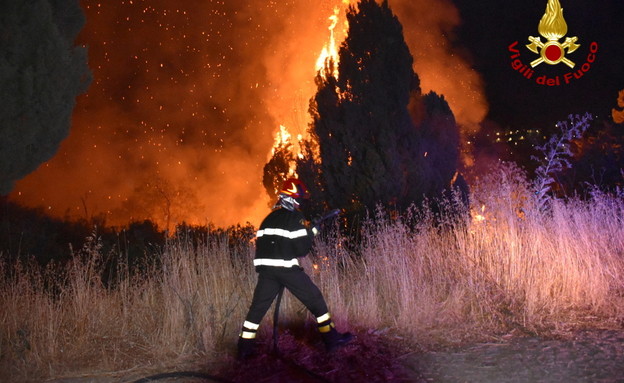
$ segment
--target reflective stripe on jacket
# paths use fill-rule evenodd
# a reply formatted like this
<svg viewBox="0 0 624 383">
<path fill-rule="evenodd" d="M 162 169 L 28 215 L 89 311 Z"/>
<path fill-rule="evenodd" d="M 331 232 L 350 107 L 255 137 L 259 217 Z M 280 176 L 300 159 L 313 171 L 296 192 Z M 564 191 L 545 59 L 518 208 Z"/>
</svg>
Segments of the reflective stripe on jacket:
<svg viewBox="0 0 624 383">
<path fill-rule="evenodd" d="M 314 235 L 311 230 L 304 225 L 304 216 L 299 210 L 292 211 L 282 208 L 278 208 L 272 212 L 265 218 L 256 234 L 256 252 L 254 261 L 254 265 L 258 268 L 267 267 L 300 267 L 297 258 L 305 256 L 308 254 L 312 246 L 312 239 Z"/>
</svg>

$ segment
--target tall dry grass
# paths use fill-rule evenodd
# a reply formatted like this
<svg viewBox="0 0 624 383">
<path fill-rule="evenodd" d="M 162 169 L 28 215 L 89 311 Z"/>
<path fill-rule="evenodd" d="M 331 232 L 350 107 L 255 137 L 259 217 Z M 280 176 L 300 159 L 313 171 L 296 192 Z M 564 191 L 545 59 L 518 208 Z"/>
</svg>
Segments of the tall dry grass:
<svg viewBox="0 0 624 383">
<path fill-rule="evenodd" d="M 101 374 L 177 367 L 198 358 L 207 362 L 230 347 L 240 328 L 240 318 L 250 298 L 255 276 L 251 263 L 240 260 L 252 260 L 252 246 L 230 246 L 226 236 L 214 236 L 198 245 L 182 239 L 168 245 L 164 253 L 153 255 L 161 261 L 158 266 L 150 266 L 142 277 L 129 277 L 122 263 L 113 287 L 106 287 L 101 279 L 102 271 L 98 266 L 103 256 L 95 237 L 89 238 L 84 250 L 78 252 L 61 277 L 56 273 L 40 273 L 23 265 L 2 265 L 3 276 L 10 266 L 9 276 L 0 282 L 0 381 L 39 381 L 45 377 L 72 374 Z"/>
<path fill-rule="evenodd" d="M 318 240 L 313 254 L 304 260 L 304 266 L 323 291 L 339 328 L 364 332 L 372 330 L 426 346 L 496 336 L 518 329 L 527 333 L 569 330 L 578 326 L 613 326 L 624 319 L 624 200 L 597 192 L 591 200 L 554 201 L 551 210 L 544 214 L 534 207 L 528 185 L 517 169 L 501 168 L 473 184 L 472 217 L 442 225 L 432 214 L 407 215 L 401 219 L 391 219 L 379 214 L 374 224 L 365 225 L 359 247 L 334 232 Z M 35 272 L 23 265 L 3 265 L 2 275 L 12 275 L 0 282 L 0 380 L 33 380 L 68 374 L 118 372 L 178 367 L 199 360 L 206 363 L 232 351 L 250 300 L 256 277 L 252 264 L 253 244 L 233 246 L 224 236 L 210 236 L 199 244 L 181 238 L 169 244 L 162 254 L 154 254 L 162 262 L 140 278 L 130 278 L 122 267 L 114 288 L 104 286 L 98 264 L 103 256 L 96 237 L 91 238 L 66 269 L 66 277 L 50 290 L 51 275 Z M 291 296 L 285 293 L 280 322 L 314 327 L 308 312 Z M 266 315 L 259 337 L 269 338 L 271 315 Z"/>
</svg>

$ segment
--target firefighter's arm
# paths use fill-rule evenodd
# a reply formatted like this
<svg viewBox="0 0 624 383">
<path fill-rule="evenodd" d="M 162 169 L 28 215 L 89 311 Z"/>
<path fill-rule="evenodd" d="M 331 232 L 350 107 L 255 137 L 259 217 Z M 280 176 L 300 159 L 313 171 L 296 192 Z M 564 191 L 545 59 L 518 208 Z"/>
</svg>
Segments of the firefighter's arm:
<svg viewBox="0 0 624 383">
<path fill-rule="evenodd" d="M 324 222 L 333 218 L 340 214 L 340 210 L 339 209 L 335 209 L 326 213 L 322 216 L 314 219 L 311 224 L 311 229 L 312 233 L 316 236 L 320 231 L 321 226 Z"/>
</svg>

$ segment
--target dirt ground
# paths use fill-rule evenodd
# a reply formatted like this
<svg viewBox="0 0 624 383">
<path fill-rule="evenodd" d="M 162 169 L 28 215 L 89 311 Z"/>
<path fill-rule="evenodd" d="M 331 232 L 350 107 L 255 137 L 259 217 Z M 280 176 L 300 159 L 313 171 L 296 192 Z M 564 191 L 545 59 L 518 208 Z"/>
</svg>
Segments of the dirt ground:
<svg viewBox="0 0 624 383">
<path fill-rule="evenodd" d="M 421 355 L 410 355 L 405 361 L 404 366 L 416 374 L 420 374 L 422 381 L 431 382 L 555 382 L 624 382 L 624 331 L 603 330 L 577 332 L 568 339 L 548 340 L 531 337 L 516 338 L 504 343 L 489 343 L 472 345 L 459 350 L 442 352 L 432 352 Z"/>
<path fill-rule="evenodd" d="M 405 352 L 388 345 L 387 339 L 370 334 L 357 334 L 354 343 L 329 355 L 323 352 L 315 340 L 296 337 L 288 333 L 281 335 L 279 345 L 280 356 L 276 356 L 270 343 L 260 345 L 260 355 L 246 363 L 239 363 L 227 355 L 220 368 L 208 372 L 208 367 L 196 366 L 191 373 L 169 371 L 144 373 L 137 371 L 121 376 L 87 376 L 50 379 L 47 383 L 80 383 L 91 382 L 100 383 L 245 382 L 259 383 L 266 382 L 330 382 L 335 383 L 368 382 L 485 382 L 602 382 L 624 382 L 624 330 L 594 330 L 590 331 L 580 331 L 561 339 L 542 339 L 534 337 L 514 337 L 496 342 L 474 344 L 451 350 L 431 352 Z"/>
</svg>

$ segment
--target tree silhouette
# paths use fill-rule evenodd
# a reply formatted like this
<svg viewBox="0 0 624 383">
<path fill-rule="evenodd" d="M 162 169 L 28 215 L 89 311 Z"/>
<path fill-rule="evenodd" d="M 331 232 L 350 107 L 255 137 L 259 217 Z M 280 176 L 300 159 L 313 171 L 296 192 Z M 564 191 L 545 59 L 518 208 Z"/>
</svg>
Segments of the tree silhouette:
<svg viewBox="0 0 624 383">
<path fill-rule="evenodd" d="M 418 160 L 412 163 L 419 169 L 411 173 L 419 177 L 410 180 L 410 185 L 418 185 L 415 189 L 428 196 L 434 196 L 438 195 L 448 188 L 457 170 L 459 159 L 459 141 L 460 137 L 458 128 L 452 112 L 444 97 L 434 92 L 430 92 L 422 97 L 423 117 L 417 127 L 417 135 L 420 150 Z M 417 199 L 416 194 L 410 197 Z"/>
<path fill-rule="evenodd" d="M 131 221 L 137 222 L 141 222 L 145 220 L 150 220 L 169 233 L 173 232 L 176 224 L 180 223 L 194 211 L 202 210 L 204 208 L 190 188 L 184 185 L 173 183 L 156 174 L 149 174 L 137 183 L 137 185 L 133 191 L 122 204 L 113 214 L 126 217 L 131 217 Z"/>
<path fill-rule="evenodd" d="M 310 215 L 318 215 L 328 208 L 343 208 L 349 212 L 348 219 L 374 211 L 379 204 L 398 212 L 414 204 L 419 205 L 426 200 L 436 200 L 452 187 L 453 180 L 464 181 L 457 173 L 459 158 L 459 131 L 452 112 L 444 97 L 433 92 L 422 95 L 418 75 L 412 70 L 413 58 L 404 40 L 402 26 L 385 1 L 380 4 L 373 0 L 360 0 L 357 6 L 350 6 L 347 13 L 349 28 L 347 36 L 340 46 L 337 62 L 329 60 L 324 71 L 320 71 L 315 78 L 318 93 L 311 99 L 309 111 L 312 119 L 309 129 L 310 139 L 301 143 L 302 153 L 295 160 L 297 173 L 310 189 L 312 197 L 308 210 Z M 280 176 L 275 170 L 271 176 L 266 169 L 274 169 L 286 155 L 277 152 L 265 169 L 265 186 L 271 185 L 270 180 Z M 339 73 L 332 76 L 336 65 Z"/>
<path fill-rule="evenodd" d="M 319 216 L 329 208 L 327 202 L 324 197 L 324 182 L 321 176 L 321 166 L 320 159 L 317 155 L 319 151 L 317 140 L 313 138 L 307 140 L 303 140 L 299 143 L 301 148 L 301 155 L 295 160 L 298 177 L 305 183 L 309 190 L 311 198 L 305 202 L 302 210 L 306 216 L 310 217 Z"/>
<path fill-rule="evenodd" d="M 350 7 L 347 16 L 349 27 L 348 35 L 339 49 L 338 77 L 317 75 L 318 91 L 311 103 L 310 112 L 313 118 L 311 129 L 312 137 L 318 141 L 320 156 L 319 165 L 323 190 L 322 197 L 327 207 L 343 207 L 355 212 L 372 211 L 378 203 L 392 209 L 403 209 L 414 203 L 420 203 L 427 197 L 435 197 L 448 187 L 456 172 L 459 155 L 459 133 L 453 114 L 443 97 L 433 93 L 422 96 L 418 76 L 412 69 L 413 59 L 403 37 L 402 26 L 385 1 L 379 4 L 372 0 L 361 0 L 356 7 Z M 298 166 L 298 173 L 307 173 Z"/>
<path fill-rule="evenodd" d="M 12 190 L 14 182 L 27 175 L 55 154 L 61 141 L 68 135 L 76 96 L 85 91 L 90 81 L 90 72 L 87 66 L 87 48 L 74 46 L 74 41 L 86 20 L 77 0 L 64 1 L 58 0 L 35 0 L 31 1 L 3 1 L 0 5 L 0 102 L 2 106 L 0 112 L 0 194 L 7 194 Z"/>
<path fill-rule="evenodd" d="M 406 162 L 416 144 L 414 137 L 415 128 L 411 121 L 407 108 L 412 92 L 419 92 L 419 80 L 412 68 L 413 59 L 403 37 L 401 24 L 389 8 L 386 0 L 381 5 L 371 0 L 363 0 L 355 7 L 350 7 L 348 12 L 349 32 L 339 51 L 338 78 L 317 76 L 318 90 L 310 109 L 313 119 L 313 130 L 319 143 L 322 171 L 325 187 L 325 198 L 329 205 L 346 207 L 352 210 L 373 209 L 378 202 L 387 205 L 406 206 L 408 193 L 407 179 L 411 170 Z"/>
<path fill-rule="evenodd" d="M 624 190 L 624 123 L 615 123 L 611 121 L 601 120 L 589 126 L 583 136 L 572 141 L 571 146 L 572 156 L 570 160 L 570 167 L 564 170 L 556 179 L 562 189 L 560 192 L 569 195 L 575 195 L 585 196 L 588 188 L 596 187 L 604 191 Z"/>
</svg>

